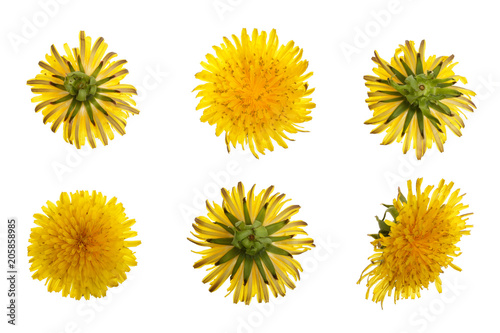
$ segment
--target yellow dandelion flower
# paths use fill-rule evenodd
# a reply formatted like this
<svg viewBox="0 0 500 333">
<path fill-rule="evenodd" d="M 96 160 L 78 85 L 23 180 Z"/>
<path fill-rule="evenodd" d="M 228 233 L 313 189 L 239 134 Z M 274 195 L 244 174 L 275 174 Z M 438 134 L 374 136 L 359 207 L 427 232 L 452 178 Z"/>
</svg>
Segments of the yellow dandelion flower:
<svg viewBox="0 0 500 333">
<path fill-rule="evenodd" d="M 212 125 L 216 124 L 216 136 L 225 131 L 225 141 L 229 153 L 231 144 L 235 149 L 238 142 L 243 148 L 248 144 L 253 155 L 258 158 L 257 152 L 263 154 L 266 149 L 274 151 L 273 140 L 284 148 L 288 147 L 284 139 L 291 140 L 286 134 L 302 131 L 300 124 L 313 119 L 309 115 L 315 105 L 309 97 L 315 89 L 309 89 L 306 80 L 312 76 L 312 72 L 305 74 L 309 61 L 301 60 L 303 51 L 291 41 L 284 45 L 280 45 L 274 28 L 269 35 L 254 28 L 251 38 L 245 29 L 243 29 L 240 40 L 236 35 L 232 36 L 233 42 L 224 36 L 224 43 L 220 47 L 214 46 L 216 55 L 206 54 L 207 62 L 202 62 L 203 70 L 194 76 L 205 82 L 194 89 L 199 91 L 197 95 L 201 99 L 196 109 L 204 109 L 201 121 Z"/>
<path fill-rule="evenodd" d="M 126 120 L 130 114 L 139 114 L 138 110 L 131 106 L 136 104 L 131 96 L 137 94 L 136 89 L 131 85 L 119 83 L 128 74 L 128 70 L 123 68 L 126 60 L 111 61 L 117 54 L 113 52 L 106 53 L 107 45 L 101 36 L 92 46 L 91 37 L 86 37 L 83 30 L 80 34 L 80 47 L 71 49 L 67 44 L 63 45 L 67 55 L 60 56 L 53 44 L 51 48 L 51 54 L 46 55 L 46 62 L 40 61 L 39 65 L 42 69 L 41 73 L 27 83 L 38 96 L 32 98 L 32 102 L 39 103 L 35 108 L 35 112 L 41 111 L 44 117 L 42 122 L 52 124 L 51 128 L 54 133 L 63 122 L 63 135 L 65 140 L 79 148 L 84 145 L 86 138 L 92 148 L 96 148 L 95 137 L 105 145 L 114 138 L 114 130 L 121 135 L 125 134 Z"/>
<path fill-rule="evenodd" d="M 475 106 L 470 98 L 476 94 L 472 91 L 455 85 L 458 81 L 467 84 L 466 78 L 454 74 L 453 69 L 457 62 L 453 63 L 454 55 L 437 57 L 435 55 L 425 58 L 425 41 L 421 42 L 418 53 L 415 48 L 413 41 L 406 41 L 405 45 L 400 45 L 390 63 L 382 59 L 376 51 L 372 60 L 379 66 L 373 69 L 376 76 L 365 75 L 366 85 L 369 89 L 367 102 L 370 110 L 373 110 L 373 117 L 364 123 L 378 126 L 370 132 L 375 134 L 387 131 L 381 144 L 386 145 L 396 141 L 401 142 L 404 137 L 403 151 L 406 155 L 411 145 L 416 151 L 417 159 L 420 159 L 435 142 L 440 152 L 444 151 L 443 145 L 446 140 L 446 126 L 457 136 L 462 136 L 460 129 L 465 126 L 461 115 L 465 117 L 464 110 L 472 112 Z"/>
<path fill-rule="evenodd" d="M 379 233 L 370 235 L 376 240 L 372 241 L 375 253 L 370 258 L 371 262 L 362 273 L 358 284 L 367 276 L 367 300 L 372 287 L 373 291 L 372 301 L 383 303 L 386 295 L 391 296 L 394 292 L 394 302 L 400 299 L 420 297 L 420 292 L 424 287 L 428 289 L 430 283 L 434 283 L 438 291 L 442 293 L 442 283 L 439 275 L 449 266 L 461 272 L 461 269 L 453 263 L 453 258 L 460 255 L 460 248 L 456 245 L 464 234 L 469 236 L 472 225 L 467 225 L 468 216 L 473 213 L 462 214 L 461 211 L 469 207 L 461 203 L 463 195 L 459 195 L 459 189 L 452 192 L 453 182 L 446 184 L 443 179 L 433 192 L 434 186 L 428 186 L 421 192 L 422 177 L 416 181 L 416 194 L 413 194 L 411 181 L 408 181 L 408 199 L 399 191 L 398 197 L 393 201 L 393 205 L 383 205 L 388 208 L 382 219 L 377 218 L 380 229 Z M 384 219 L 387 213 L 393 216 L 394 221 Z"/>
<path fill-rule="evenodd" d="M 64 191 L 55 205 L 48 200 L 46 207 L 42 207 L 43 214 L 35 214 L 34 218 L 38 227 L 32 228 L 28 248 L 33 279 L 46 280 L 48 291 L 62 292 L 63 297 L 69 296 L 75 299 L 106 296 L 106 292 L 109 287 L 115 287 L 127 279 L 126 272 L 130 272 L 130 266 L 137 266 L 136 257 L 130 248 L 137 246 L 142 242 L 127 239 L 137 236 L 137 232 L 130 230 L 136 220 L 127 218 L 125 214 L 123 205 L 114 198 L 108 201 L 106 197 L 95 191 L 90 195 L 86 190 L 69 194 Z"/>
<path fill-rule="evenodd" d="M 203 283 L 210 282 L 209 292 L 215 291 L 229 278 L 228 296 L 233 291 L 233 303 L 244 302 L 248 305 L 256 294 L 258 303 L 269 301 L 269 288 L 274 297 L 286 295 L 285 286 L 294 290 L 295 285 L 290 276 L 296 281 L 300 278 L 301 264 L 292 257 L 306 251 L 315 246 L 311 238 L 295 237 L 299 235 L 308 235 L 302 228 L 308 224 L 301 220 L 289 221 L 299 210 L 301 206 L 295 205 L 282 208 L 288 200 L 284 200 L 285 194 L 273 193 L 273 186 L 254 195 L 255 184 L 246 195 L 241 182 L 230 192 L 223 188 L 222 193 L 223 201 L 222 206 L 207 201 L 208 217 L 197 217 L 193 226 L 196 233 L 192 233 L 198 240 L 187 239 L 196 244 L 208 248 L 197 253 L 202 255 L 202 259 L 194 264 L 195 269 L 207 265 L 210 273 L 203 279 Z"/>
</svg>

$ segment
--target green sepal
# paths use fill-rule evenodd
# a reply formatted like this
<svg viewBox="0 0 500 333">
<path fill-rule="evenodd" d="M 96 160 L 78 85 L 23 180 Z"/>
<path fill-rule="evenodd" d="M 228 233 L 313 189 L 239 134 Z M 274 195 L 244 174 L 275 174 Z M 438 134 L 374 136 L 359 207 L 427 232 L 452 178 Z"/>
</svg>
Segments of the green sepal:
<svg viewBox="0 0 500 333">
<path fill-rule="evenodd" d="M 78 55 L 77 60 L 79 68 L 82 73 L 86 73 L 85 72 L 83 65 L 81 61 L 81 57 L 79 56 Z"/>
<path fill-rule="evenodd" d="M 253 260 L 252 256 L 248 255 L 246 255 L 245 258 L 244 266 L 243 279 L 243 284 L 246 285 L 250 276 L 251 273 L 254 260 Z"/>
<path fill-rule="evenodd" d="M 83 89 L 79 89 L 77 94 L 76 97 L 77 100 L 82 102 L 86 100 L 87 99 L 87 95 L 88 95 L 87 91 Z"/>
<path fill-rule="evenodd" d="M 391 228 L 392 227 L 385 222 L 387 213 L 391 214 L 394 220 L 394 223 L 398 223 L 396 221 L 399 213 L 394 205 L 382 204 L 383 206 L 387 208 L 381 220 L 378 216 L 375 216 L 380 230 L 377 234 L 368 234 L 371 238 L 378 239 L 382 237 L 380 236 L 388 237 L 390 233 Z M 399 200 L 404 203 L 407 203 L 406 199 L 398 187 L 398 196 L 397 200 Z"/>
<path fill-rule="evenodd" d="M 264 244 L 261 242 L 255 242 L 252 244 L 248 244 L 251 246 L 245 250 L 246 254 L 254 256 L 255 255 L 265 248 Z M 246 239 L 241 242 L 243 243 L 246 241 L 251 242 L 247 239 Z"/>
<path fill-rule="evenodd" d="M 402 95 L 398 92 L 385 90 L 378 90 L 378 92 L 383 93 L 389 95 L 396 96 L 400 96 Z"/>
<path fill-rule="evenodd" d="M 90 95 L 89 100 L 98 110 L 104 114 L 104 115 L 109 116 L 107 112 L 97 101 L 94 97 L 95 96 L 91 96 Z"/>
<path fill-rule="evenodd" d="M 116 101 L 115 101 L 111 98 L 107 96 L 96 93 L 94 96 L 97 100 L 98 99 L 103 101 L 112 102 L 110 103 L 116 104 Z"/>
<path fill-rule="evenodd" d="M 398 217 L 399 213 L 394 206 L 392 206 L 388 208 L 387 211 L 393 218 L 394 219 L 396 219 Z"/>
<path fill-rule="evenodd" d="M 235 234 L 235 231 L 231 228 L 224 224 L 219 222 L 215 222 L 213 223 L 223 228 L 224 230 L 233 235 Z"/>
<path fill-rule="evenodd" d="M 399 104 L 393 112 L 388 118 L 385 122 L 385 124 L 387 124 L 391 122 L 391 121 L 395 119 L 408 109 L 410 106 L 410 105 L 407 101 L 403 101 L 403 102 Z"/>
<path fill-rule="evenodd" d="M 213 239 L 207 239 L 206 241 L 210 243 L 222 245 L 231 245 L 233 240 L 233 238 L 217 238 Z"/>
<path fill-rule="evenodd" d="M 402 136 L 404 136 L 415 114 L 415 109 L 414 107 L 410 107 L 407 113 L 405 120 L 404 126 L 402 132 Z"/>
<path fill-rule="evenodd" d="M 399 214 L 396 209 L 393 205 L 391 205 L 381 204 L 387 208 L 387 209 L 382 220 L 385 220 L 386 213 L 390 213 L 393 218 L 396 219 Z"/>
<path fill-rule="evenodd" d="M 271 244 L 272 244 L 273 241 L 272 240 L 273 237 L 263 237 L 265 238 L 260 238 L 259 241 L 261 243 L 266 247 Z"/>
<path fill-rule="evenodd" d="M 237 271 L 241 265 L 245 257 L 245 254 L 242 252 L 241 252 L 234 266 L 233 267 L 230 278 L 230 280 L 232 280 Z"/>
<path fill-rule="evenodd" d="M 75 107 L 72 114 L 71 115 L 69 119 L 69 123 L 70 121 L 71 123 L 76 116 L 78 112 L 79 112 L 82 105 L 82 102 L 77 100 Z"/>
<path fill-rule="evenodd" d="M 407 203 L 406 197 L 402 194 L 401 190 L 398 187 L 398 200 L 399 200 L 404 203 Z"/>
<path fill-rule="evenodd" d="M 72 102 L 71 102 L 70 106 L 69 106 L 65 116 L 64 121 L 66 121 L 72 113 L 74 108 L 75 108 L 77 101 L 77 100 L 73 98 Z"/>
<path fill-rule="evenodd" d="M 96 124 L 94 118 L 93 112 L 91 106 L 90 107 L 90 102 L 87 100 L 86 100 L 83 102 L 88 115 L 91 122 L 95 127 Z"/>
<path fill-rule="evenodd" d="M 295 236 L 293 235 L 289 235 L 287 236 L 270 237 L 268 238 L 272 241 L 270 242 L 277 242 L 293 238 Z"/>
<path fill-rule="evenodd" d="M 265 284 L 269 284 L 269 282 L 263 266 L 262 264 L 261 257 L 259 256 L 254 256 L 254 260 L 261 276 L 263 279 Z"/>
<path fill-rule="evenodd" d="M 388 82 L 387 84 L 395 89 L 401 95 L 406 97 L 410 92 L 407 88 L 407 85 L 399 84 L 390 78 L 386 81 Z"/>
<path fill-rule="evenodd" d="M 266 227 L 262 226 L 255 228 L 254 232 L 256 237 L 260 238 L 267 237 L 269 234 Z M 256 222 L 258 222 L 257 220 Z"/>
<path fill-rule="evenodd" d="M 262 226 L 262 222 L 257 220 L 255 220 L 251 225 L 251 227 L 249 228 L 253 229 L 257 229 L 261 227 Z"/>
<path fill-rule="evenodd" d="M 439 101 L 436 101 L 431 104 L 431 107 L 435 110 L 448 116 L 453 116 L 453 115 L 450 108 L 446 105 L 443 103 Z"/>
<path fill-rule="evenodd" d="M 275 233 L 281 229 L 287 224 L 289 223 L 289 221 L 288 219 L 286 220 L 268 225 L 265 228 L 267 229 L 268 235 L 271 235 Z"/>
<path fill-rule="evenodd" d="M 390 231 L 390 226 L 385 223 L 385 213 L 383 219 L 379 219 L 377 215 L 376 217 L 380 229 L 379 233 L 385 234 L 383 233 L 389 233 Z"/>
<path fill-rule="evenodd" d="M 457 90 L 452 88 L 441 88 L 437 87 L 436 86 L 435 91 L 439 100 L 442 99 L 458 97 L 462 96 L 463 94 Z"/>
<path fill-rule="evenodd" d="M 238 219 L 232 214 L 224 207 L 223 209 L 224 213 L 229 220 L 233 225 L 236 225 L 237 222 L 239 222 L 239 219 Z"/>
<path fill-rule="evenodd" d="M 423 114 L 421 110 L 419 109 L 418 108 L 416 113 L 417 117 L 417 121 L 420 133 L 423 138 L 424 136 L 424 123 Z"/>
<path fill-rule="evenodd" d="M 441 124 L 439 120 L 431 114 L 429 108 L 427 107 L 421 109 L 423 114 L 426 118 L 428 118 L 431 123 L 438 131 L 442 133 Z"/>
<path fill-rule="evenodd" d="M 402 83 L 404 83 L 406 78 L 405 76 L 393 67 L 389 65 L 388 67 Z"/>
<path fill-rule="evenodd" d="M 419 53 L 417 53 L 417 57 L 416 70 L 416 75 L 423 74 L 423 67 L 422 63 L 421 54 Z"/>
<path fill-rule="evenodd" d="M 50 103 L 50 104 L 55 105 L 53 104 L 58 104 L 69 100 L 73 98 L 73 96 L 69 94 L 57 100 Z"/>
<path fill-rule="evenodd" d="M 101 70 L 103 66 L 103 62 L 101 61 L 99 65 L 94 71 L 91 75 L 92 77 L 96 78 Z"/>
<path fill-rule="evenodd" d="M 239 221 L 235 223 L 235 228 L 238 230 L 243 230 L 252 229 L 250 228 L 245 227 L 247 226 L 244 221 Z"/>
<path fill-rule="evenodd" d="M 287 251 L 275 246 L 271 244 L 267 246 L 266 251 L 274 254 L 291 257 L 293 256 Z"/>
<path fill-rule="evenodd" d="M 456 83 L 456 81 L 451 80 L 453 81 L 442 83 L 438 83 L 437 82 L 436 87 L 443 88 L 449 87 L 455 85 Z"/>
<path fill-rule="evenodd" d="M 277 280 L 278 279 L 276 271 L 274 265 L 271 260 L 269 256 L 266 251 L 263 251 L 259 254 L 264 264 L 268 270 L 271 274 L 273 278 Z"/>
<path fill-rule="evenodd" d="M 447 84 L 451 83 L 452 85 L 456 83 L 457 83 L 457 79 L 453 77 L 447 77 L 439 79 L 435 78 L 431 80 L 436 84 L 436 86 L 440 84 Z"/>
<path fill-rule="evenodd" d="M 51 81 L 50 84 L 51 85 L 61 90 L 66 91 L 66 87 L 64 85 L 58 84 L 55 83 Z"/>
<path fill-rule="evenodd" d="M 437 77 L 439 74 L 442 67 L 443 62 L 440 62 L 432 71 L 432 78 L 437 78 Z"/>
<path fill-rule="evenodd" d="M 401 101 L 405 100 L 405 97 L 403 96 L 399 96 L 401 97 L 398 97 L 386 100 L 382 100 L 379 102 L 384 103 L 389 103 L 394 102 Z"/>
<path fill-rule="evenodd" d="M 65 79 L 65 77 L 58 75 L 53 74 L 52 77 L 56 78 L 62 81 L 66 80 Z"/>
<path fill-rule="evenodd" d="M 239 249 L 234 247 L 221 257 L 214 265 L 217 266 L 225 263 L 237 256 L 242 251 Z"/>
<path fill-rule="evenodd" d="M 248 230 L 244 230 L 236 232 L 234 239 L 235 241 L 239 242 L 245 239 L 249 236 L 253 234 L 253 231 L 250 229 L 246 229 Z"/>
<path fill-rule="evenodd" d="M 244 239 L 240 241 L 241 245 L 245 248 L 245 252 L 248 254 L 251 254 L 249 253 L 250 251 L 251 246 L 252 248 L 253 243 L 247 238 Z"/>
<path fill-rule="evenodd" d="M 251 221 L 248 209 L 248 206 L 246 198 L 243 198 L 243 207 L 245 223 L 248 225 L 252 224 L 252 221 Z"/>
<path fill-rule="evenodd" d="M 255 220 L 258 221 L 264 222 L 265 217 L 267 209 L 270 203 L 266 202 L 261 209 L 258 214 Z"/>
<path fill-rule="evenodd" d="M 401 62 L 407 74 L 407 77 L 414 76 L 415 76 L 415 74 L 408 65 L 404 62 L 403 58 L 400 58 L 400 62 Z"/>
<path fill-rule="evenodd" d="M 75 72 L 75 70 L 72 65 L 70 61 L 67 61 L 68 69 L 69 67 L 70 72 Z"/>
<path fill-rule="evenodd" d="M 98 88 L 96 88 L 96 92 L 99 93 L 118 93 L 121 91 L 114 89 Z"/>
<path fill-rule="evenodd" d="M 97 87 L 98 86 L 110 81 L 111 80 L 116 77 L 113 75 L 111 76 L 110 76 L 106 78 L 100 80 L 96 82 Z"/>
</svg>

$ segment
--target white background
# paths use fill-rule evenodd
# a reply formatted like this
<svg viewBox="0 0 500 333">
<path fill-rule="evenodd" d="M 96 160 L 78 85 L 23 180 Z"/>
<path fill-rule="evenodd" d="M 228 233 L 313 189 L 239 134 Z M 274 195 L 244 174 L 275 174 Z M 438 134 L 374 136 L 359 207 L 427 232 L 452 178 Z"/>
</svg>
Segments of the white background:
<svg viewBox="0 0 500 333">
<path fill-rule="evenodd" d="M 497 330 L 498 263 L 495 257 L 500 229 L 498 221 L 498 107 L 499 73 L 498 9 L 495 1 L 267 1 L 263 0 L 145 1 L 84 1 L 29 0 L 3 2 L 0 18 L 2 28 L 0 148 L 2 155 L 0 197 L 1 272 L 6 272 L 5 233 L 7 216 L 18 217 L 19 270 L 18 327 L 6 325 L 6 279 L 0 279 L 1 332 L 135 332 L 143 330 L 187 332 L 360 332 L 467 332 L 480 329 Z M 214 136 L 215 128 L 201 122 L 193 89 L 198 83 L 194 76 L 212 45 L 221 44 L 223 36 L 239 35 L 242 28 L 276 29 L 281 43 L 294 40 L 303 50 L 314 74 L 308 85 L 315 87 L 313 120 L 305 125 L 309 133 L 299 133 L 286 150 L 279 147 L 259 160 L 240 150 L 227 154 L 223 137 Z M 284 297 L 268 304 L 234 305 L 222 287 L 212 295 L 201 281 L 205 274 L 204 269 L 193 270 L 197 247 L 187 241 L 194 216 L 207 214 L 202 202 L 205 198 L 222 202 L 216 188 L 235 186 L 241 179 L 248 188 L 256 182 L 259 189 L 272 185 L 303 207 L 296 217 L 308 221 L 307 230 L 315 240 L 318 248 L 296 258 L 304 264 L 303 279 Z M 424 176 L 424 184 L 437 184 L 441 178 L 454 181 L 466 194 L 465 202 L 471 205 L 473 232 L 458 244 L 464 253 L 454 261 L 463 271 L 446 270 L 442 277 L 445 282 L 444 293 L 439 295 L 434 287 L 423 291 L 421 299 L 400 301 L 395 306 L 389 298 L 383 307 L 365 299 L 366 286 L 355 284 L 373 249 L 366 234 L 378 231 L 374 215 L 383 213 L 382 202 L 389 203 L 406 180 Z M 137 220 L 135 227 L 143 244 L 137 248 L 138 267 L 133 267 L 128 280 L 102 300 L 78 301 L 47 291 L 43 283 L 31 279 L 26 249 L 34 217 L 47 200 L 56 201 L 62 191 L 97 190 L 124 203 L 127 215 Z M 384 59 L 391 58 L 397 45 L 407 40 L 427 39 L 427 55 L 455 55 L 457 74 L 468 77 L 467 88 L 477 91 L 477 111 L 469 116 L 461 139 L 450 133 L 442 155 L 433 147 L 417 166 L 413 151 L 403 156 L 400 143 L 381 147 L 382 135 L 368 134 L 373 127 L 362 124 L 371 114 L 367 107 L 363 75 L 371 74 L 373 52 L 376 48 Z M 61 53 L 64 42 L 77 47 L 80 29 L 93 38 L 104 37 L 111 51 L 118 52 L 118 59 L 127 59 L 130 74 L 123 82 L 137 86 L 142 94 L 137 98 L 140 115 L 128 118 L 127 134 L 91 151 L 79 152 L 63 140 L 61 131 L 54 135 L 30 102 L 33 95 L 26 83 L 40 71 L 38 64 L 54 44 Z M 54 168 L 63 165 L 69 169 L 59 177 Z M 357 52 L 349 55 L 342 50 L 348 47 Z"/>
</svg>

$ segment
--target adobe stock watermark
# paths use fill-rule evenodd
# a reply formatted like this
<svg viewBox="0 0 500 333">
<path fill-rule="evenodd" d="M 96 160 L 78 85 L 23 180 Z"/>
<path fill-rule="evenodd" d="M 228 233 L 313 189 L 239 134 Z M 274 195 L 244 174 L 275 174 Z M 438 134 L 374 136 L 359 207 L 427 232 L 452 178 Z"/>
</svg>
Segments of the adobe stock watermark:
<svg viewBox="0 0 500 333">
<path fill-rule="evenodd" d="M 192 223 L 196 217 L 206 214 L 206 201 L 213 201 L 217 202 L 222 200 L 220 192 L 222 188 L 229 189 L 236 185 L 238 176 L 242 174 L 243 170 L 242 164 L 236 160 L 233 159 L 228 161 L 223 168 L 217 171 L 211 171 L 207 173 L 210 180 L 205 183 L 205 184 L 193 189 L 193 196 L 190 204 L 182 203 L 179 205 L 179 209 L 182 219 L 186 223 Z"/>
<path fill-rule="evenodd" d="M 325 238 L 315 238 L 316 247 L 299 256 L 299 260 L 303 269 L 301 276 L 301 280 L 300 284 L 304 284 L 326 261 L 330 260 L 341 245 L 337 240 L 336 240 L 330 236 Z M 258 328 L 264 324 L 266 320 L 270 318 L 284 301 L 284 297 L 278 296 L 280 297 L 275 298 L 271 295 L 268 303 L 252 303 L 252 311 L 244 317 L 240 316 L 237 319 L 237 325 L 234 332 L 239 333 L 253 333 L 258 331 Z"/>
<path fill-rule="evenodd" d="M 245 169 L 249 168 L 257 160 L 248 149 L 236 149 L 228 153 L 232 156 L 226 163 L 215 171 L 208 172 L 208 180 L 202 184 L 193 189 L 193 195 L 189 203 L 179 203 L 179 211 L 183 222 L 191 224 L 197 216 L 206 215 L 206 201 L 220 203 L 222 200 L 221 189 L 225 188 L 229 191 L 238 184 Z M 252 184 L 248 185 L 246 186 L 254 186 Z"/>
<path fill-rule="evenodd" d="M 64 324 L 65 325 L 55 331 L 51 330 L 50 333 L 81 333 L 85 332 L 85 327 L 95 321 L 114 301 L 122 292 L 124 288 L 120 285 L 119 287 L 110 288 L 108 289 L 105 297 L 97 298 L 92 297 L 88 300 L 81 300 L 76 308 L 75 313 L 73 318 Z M 123 283 L 127 283 L 134 280 L 134 274 L 128 273 L 127 280 Z"/>
<path fill-rule="evenodd" d="M 60 12 L 62 7 L 70 2 L 70 0 L 41 0 L 37 2 L 38 6 L 33 14 L 26 16 L 22 16 L 20 19 L 21 22 L 19 30 L 7 32 L 6 36 L 11 46 L 16 54 L 21 50 L 22 46 L 28 44 L 32 39 L 36 38 L 39 34 Z"/>
<path fill-rule="evenodd" d="M 500 86 L 500 81 L 493 77 L 494 76 L 490 73 L 486 76 L 488 77 L 480 76 L 477 78 L 478 83 L 473 90 L 476 94 L 474 98 L 481 102 L 487 100 L 492 97 L 497 91 Z"/>
<path fill-rule="evenodd" d="M 417 168 L 423 165 L 424 159 L 427 160 L 436 153 L 437 148 L 434 147 L 434 149 L 430 149 L 425 153 L 425 157 L 420 160 L 417 160 L 412 150 L 408 151 L 407 154 L 398 156 L 398 163 L 396 169 L 392 171 L 385 171 L 383 174 L 389 189 L 393 190 L 399 187 L 404 187 L 408 179 L 411 179 L 416 172 Z"/>
<path fill-rule="evenodd" d="M 227 13 L 231 13 L 232 12 L 243 3 L 243 0 L 214 0 L 212 4 L 213 9 L 214 9 L 218 16 L 220 20 L 224 21 Z"/>
<path fill-rule="evenodd" d="M 461 283 L 457 277 L 453 281 L 445 279 L 443 279 L 443 287 L 442 292 L 425 306 L 419 306 L 418 310 L 413 312 L 408 319 L 409 328 L 400 332 L 401 333 L 421 333 L 426 332 L 431 325 L 438 320 L 440 316 L 444 314 L 449 306 L 457 301 L 457 300 L 467 288 L 467 286 Z"/>
<path fill-rule="evenodd" d="M 72 174 L 81 166 L 85 159 L 93 153 L 93 149 L 87 144 L 78 149 L 68 144 L 66 147 L 66 153 L 63 159 L 52 161 L 51 167 L 55 175 L 59 182 L 63 182 L 68 175 Z M 138 104 L 139 108 L 143 105 L 149 94 L 158 89 L 166 80 L 169 75 L 167 71 L 162 70 L 158 64 L 154 67 L 148 66 L 144 69 L 145 73 L 143 77 L 140 85 L 135 85 L 138 95 L 133 97 Z"/>
<path fill-rule="evenodd" d="M 339 46 L 347 63 L 351 63 L 354 56 L 361 53 L 361 50 L 370 45 L 373 39 L 380 35 L 383 30 L 388 28 L 393 20 L 393 16 L 400 14 L 403 10 L 403 5 L 401 0 L 390 0 L 384 9 L 376 10 L 372 10 L 370 13 L 370 20 L 366 22 L 363 26 L 355 26 L 353 30 L 354 33 L 352 38 L 349 42 L 342 41 Z"/>
<path fill-rule="evenodd" d="M 155 64 L 154 68 L 150 66 L 146 66 L 145 69 L 146 74 L 144 74 L 140 85 L 135 85 L 138 94 L 133 98 L 137 102 L 144 102 L 152 92 L 156 91 L 166 80 L 169 76 L 169 72 L 162 70 L 159 64 Z"/>
</svg>

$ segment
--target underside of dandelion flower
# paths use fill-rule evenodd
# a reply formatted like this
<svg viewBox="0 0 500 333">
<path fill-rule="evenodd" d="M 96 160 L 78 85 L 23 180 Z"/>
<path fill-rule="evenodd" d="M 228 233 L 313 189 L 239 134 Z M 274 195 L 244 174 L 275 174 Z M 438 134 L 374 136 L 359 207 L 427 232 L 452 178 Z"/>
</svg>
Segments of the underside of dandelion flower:
<svg viewBox="0 0 500 333">
<path fill-rule="evenodd" d="M 412 145 L 416 152 L 417 159 L 421 158 L 429 147 L 430 149 L 435 142 L 440 152 L 444 151 L 443 145 L 446 140 L 446 126 L 457 136 L 461 136 L 461 130 L 465 125 L 461 116 L 465 117 L 464 110 L 472 112 L 475 106 L 470 98 L 476 94 L 472 91 L 455 85 L 458 81 L 467 84 L 466 77 L 455 75 L 452 69 L 457 63 L 453 63 L 454 56 L 431 56 L 425 59 L 425 40 L 421 44 L 417 53 L 413 41 L 406 41 L 405 45 L 400 45 L 390 63 L 382 59 L 376 51 L 372 60 L 379 66 L 373 69 L 376 76 L 365 75 L 366 85 L 370 90 L 366 101 L 373 112 L 373 117 L 364 123 L 377 126 L 371 133 L 387 132 L 382 144 L 386 145 L 396 141 L 403 141 L 403 151 L 405 155 Z"/>
<path fill-rule="evenodd" d="M 205 82 L 193 89 L 198 92 L 197 97 L 202 97 L 196 109 L 204 109 L 201 121 L 216 126 L 216 136 L 224 132 L 228 153 L 231 145 L 235 148 L 238 143 L 244 148 L 247 144 L 254 156 L 258 158 L 258 153 L 263 154 L 266 149 L 274 151 L 273 140 L 282 147 L 287 148 L 286 140 L 291 140 L 287 133 L 296 133 L 302 130 L 300 124 L 310 120 L 311 109 L 315 107 L 310 96 L 314 90 L 308 87 L 307 79 L 314 73 L 306 73 L 309 61 L 301 60 L 303 51 L 291 41 L 284 45 L 280 45 L 274 28 L 268 36 L 266 32 L 259 33 L 255 28 L 250 38 L 245 28 L 243 29 L 240 40 L 236 35 L 232 36 L 233 42 L 224 36 L 224 43 L 220 47 L 214 46 L 216 55 L 206 54 L 207 62 L 202 62 L 203 70 L 194 76 Z"/>
<path fill-rule="evenodd" d="M 193 226 L 197 233 L 192 233 L 198 240 L 187 239 L 196 244 L 209 249 L 198 252 L 203 258 L 194 264 L 195 269 L 207 265 L 210 272 L 202 281 L 211 283 L 210 292 L 216 291 L 229 277 L 228 295 L 233 291 L 233 303 L 244 302 L 248 305 L 255 295 L 259 303 L 269 301 L 269 289 L 274 296 L 285 296 L 286 287 L 294 289 L 295 285 L 290 276 L 296 281 L 300 278 L 301 264 L 292 257 L 313 248 L 313 239 L 296 236 L 308 234 L 302 229 L 308 224 L 299 220 L 292 221 L 289 219 L 299 211 L 300 206 L 294 205 L 282 209 L 287 201 L 284 194 L 277 193 L 273 194 L 273 186 L 254 195 L 255 184 L 246 195 L 241 182 L 231 192 L 222 189 L 223 202 L 221 206 L 207 202 L 208 217 L 197 217 Z"/>
<path fill-rule="evenodd" d="M 464 195 L 459 195 L 459 189 L 452 192 L 453 182 L 446 184 L 443 179 L 433 192 L 434 186 L 428 186 L 421 192 L 422 178 L 416 181 L 416 193 L 412 193 L 412 183 L 408 180 L 408 195 L 407 199 L 399 190 L 398 196 L 391 205 L 384 205 L 387 209 L 382 219 L 377 218 L 380 229 L 378 233 L 369 235 L 374 238 L 373 243 L 375 254 L 369 257 L 370 263 L 362 273 L 358 285 L 366 277 L 368 290 L 365 296 L 368 300 L 371 288 L 373 291 L 372 301 L 382 303 L 386 296 L 394 295 L 394 302 L 400 299 L 420 297 L 420 291 L 424 288 L 428 289 L 430 283 L 434 283 L 438 291 L 442 293 L 442 283 L 439 275 L 449 266 L 461 272 L 461 269 L 453 263 L 454 258 L 461 254 L 460 249 L 457 245 L 463 235 L 469 235 L 472 225 L 467 225 L 468 216 L 473 213 L 460 213 L 469 206 L 460 203 Z M 387 212 L 393 217 L 393 221 L 386 219 Z"/>
<path fill-rule="evenodd" d="M 137 266 L 135 254 L 130 248 L 138 246 L 141 242 L 127 239 L 137 236 L 137 232 L 130 230 L 136 220 L 126 218 L 123 205 L 114 198 L 108 201 L 101 193 L 94 192 L 90 195 L 86 190 L 69 194 L 64 191 L 55 205 L 48 200 L 47 206 L 42 208 L 44 214 L 35 214 L 34 218 L 38 227 L 32 228 L 28 248 L 33 279 L 45 280 L 49 292 L 62 292 L 62 296 L 76 299 L 105 296 L 108 288 L 117 286 L 127 279 L 126 272 L 130 272 L 130 266 Z"/>
<path fill-rule="evenodd" d="M 84 145 L 86 140 L 92 148 L 96 147 L 95 137 L 105 145 L 114 138 L 114 130 L 121 135 L 125 134 L 126 120 L 130 114 L 138 114 L 139 110 L 133 107 L 135 101 L 130 97 L 137 94 L 136 89 L 131 85 L 119 83 L 128 74 L 128 70 L 123 68 L 126 60 L 111 61 L 117 54 L 113 52 L 106 53 L 107 45 L 101 36 L 92 46 L 91 38 L 82 31 L 80 35 L 80 44 L 78 48 L 70 49 L 68 45 L 63 45 L 67 55 L 60 56 L 54 45 L 51 46 L 51 54 L 46 55 L 46 62 L 40 61 L 39 66 L 43 69 L 35 78 L 26 83 L 32 87 L 32 92 L 39 95 L 33 98 L 32 102 L 38 103 L 34 111 L 42 111 L 44 124 L 51 123 L 51 131 L 55 132 L 63 122 L 63 136 L 65 140 L 79 148 Z"/>
</svg>

